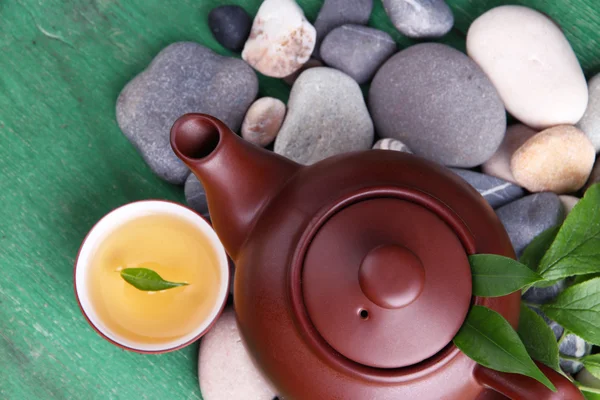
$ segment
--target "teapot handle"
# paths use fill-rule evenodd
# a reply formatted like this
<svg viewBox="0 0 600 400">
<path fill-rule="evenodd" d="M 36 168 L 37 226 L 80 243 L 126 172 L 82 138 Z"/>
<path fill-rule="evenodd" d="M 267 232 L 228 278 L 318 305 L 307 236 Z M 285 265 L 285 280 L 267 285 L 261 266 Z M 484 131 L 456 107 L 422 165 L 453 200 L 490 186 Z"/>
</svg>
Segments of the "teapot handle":
<svg viewBox="0 0 600 400">
<path fill-rule="evenodd" d="M 550 379 L 557 389 L 557 392 L 553 392 L 545 386 L 537 381 L 524 375 L 500 372 L 478 365 L 474 368 L 474 377 L 481 385 L 496 391 L 513 400 L 529 400 L 533 399 L 542 400 L 585 400 L 584 396 L 576 386 L 564 376 L 541 363 L 536 362 L 541 371 Z"/>
</svg>

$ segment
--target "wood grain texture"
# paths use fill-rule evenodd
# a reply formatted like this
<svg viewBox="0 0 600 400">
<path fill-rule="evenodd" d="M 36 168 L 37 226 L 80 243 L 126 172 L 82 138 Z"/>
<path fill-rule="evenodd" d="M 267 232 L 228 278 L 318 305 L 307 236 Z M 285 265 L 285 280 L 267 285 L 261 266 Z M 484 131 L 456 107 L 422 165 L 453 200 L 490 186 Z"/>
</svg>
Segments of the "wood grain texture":
<svg viewBox="0 0 600 400">
<path fill-rule="evenodd" d="M 147 65 L 160 49 L 175 41 L 190 40 L 199 42 L 223 54 L 234 55 L 219 46 L 206 26 L 206 14 L 214 5 L 239 3 L 254 15 L 261 1 L 119 0 L 4 0 L 0 5 L 0 399 L 202 399 L 197 380 L 197 345 L 167 355 L 149 356 L 126 352 L 105 342 L 89 327 L 80 313 L 73 294 L 72 277 L 74 258 L 81 241 L 94 222 L 115 207 L 139 199 L 157 198 L 183 201 L 182 189 L 162 182 L 154 176 L 119 130 L 115 120 L 115 101 L 121 88 Z M 600 68 L 600 17 L 595 0 L 522 0 L 515 3 L 527 4 L 546 12 L 562 25 L 589 77 Z M 484 11 L 503 2 L 499 0 L 450 0 L 456 19 L 456 29 L 441 41 L 463 50 L 465 34 L 471 21 Z M 415 43 L 396 32 L 384 12 L 380 0 L 376 1 L 370 24 L 390 33 L 402 48 Z M 260 94 L 286 99 L 290 89 L 279 80 L 260 77 Z M 316 17 L 321 1 L 303 0 L 301 4 L 310 20 Z"/>
</svg>

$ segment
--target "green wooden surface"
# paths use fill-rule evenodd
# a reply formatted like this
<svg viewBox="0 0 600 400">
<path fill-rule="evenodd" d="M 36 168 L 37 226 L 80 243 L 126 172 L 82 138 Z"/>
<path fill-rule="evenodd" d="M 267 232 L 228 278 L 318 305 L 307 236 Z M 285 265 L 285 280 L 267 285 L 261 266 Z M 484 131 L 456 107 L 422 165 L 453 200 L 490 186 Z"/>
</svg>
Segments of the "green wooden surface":
<svg viewBox="0 0 600 400">
<path fill-rule="evenodd" d="M 239 3 L 254 15 L 261 1 L 119 0 L 3 0 L 0 7 L 0 399 L 201 399 L 197 381 L 197 344 L 167 355 L 149 356 L 126 352 L 102 340 L 85 322 L 76 305 L 72 287 L 72 266 L 80 241 L 96 220 L 116 206 L 139 199 L 160 198 L 183 201 L 181 188 L 168 185 L 153 176 L 140 157 L 121 134 L 115 120 L 114 104 L 120 90 L 126 82 L 142 70 L 159 50 L 170 43 L 183 40 L 197 41 L 223 54 L 232 54 L 219 47 L 209 32 L 205 21 L 208 10 L 216 4 Z M 530 5 L 549 14 L 562 25 L 588 76 L 600 68 L 600 11 L 595 11 L 597 0 L 529 0 L 514 2 Z M 456 29 L 441 41 L 463 50 L 465 33 L 471 21 L 485 10 L 504 2 L 497 0 L 450 0 L 456 19 Z M 383 11 L 380 0 L 376 0 L 371 24 L 391 33 L 402 48 L 413 43 L 395 31 Z M 289 90 L 286 85 L 274 79 L 261 78 L 261 94 L 287 99 Z M 299 1 L 312 21 L 316 15 L 321 2 L 317 0 Z"/>
</svg>

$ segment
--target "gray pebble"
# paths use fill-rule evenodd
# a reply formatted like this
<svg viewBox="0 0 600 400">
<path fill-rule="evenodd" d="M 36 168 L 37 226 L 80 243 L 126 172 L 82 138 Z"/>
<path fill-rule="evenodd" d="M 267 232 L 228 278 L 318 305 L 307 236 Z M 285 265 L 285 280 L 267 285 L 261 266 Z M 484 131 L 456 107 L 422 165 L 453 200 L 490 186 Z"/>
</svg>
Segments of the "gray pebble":
<svg viewBox="0 0 600 400">
<path fill-rule="evenodd" d="M 353 24 L 366 25 L 369 19 L 373 5 L 373 0 L 325 0 L 325 1 L 319 12 L 314 24 L 317 34 L 316 43 L 312 57 L 319 58 L 320 53 L 319 49 L 321 43 L 328 33 L 335 28 L 345 24 Z"/>
<path fill-rule="evenodd" d="M 497 214 L 504 226 L 510 238 L 512 244 L 517 255 L 520 257 L 523 251 L 536 236 L 548 229 L 563 222 L 564 218 L 564 212 L 562 204 L 560 200 L 556 194 L 548 192 L 538 193 L 527 196 L 508 204 L 496 210 Z"/>
<path fill-rule="evenodd" d="M 466 55 L 446 45 L 435 43 L 423 43 L 408 48 L 391 57 L 377 72 L 372 82 L 369 93 L 369 108 L 379 136 L 398 139 L 405 143 L 415 154 L 449 166 L 470 168 L 481 164 L 492 156 L 502 141 L 506 128 L 506 118 L 504 106 L 494 87 L 482 70 Z"/>
<path fill-rule="evenodd" d="M 373 126 L 359 86 L 352 78 L 340 71 L 325 67 L 315 67 L 307 70 L 300 75 L 293 85 L 288 103 L 288 110 L 283 124 L 276 138 L 274 148 L 275 152 L 302 164 L 311 164 L 337 154 L 354 151 L 370 149 L 373 142 L 374 132 Z"/>
<path fill-rule="evenodd" d="M 235 131 L 239 128 L 246 111 L 258 93 L 258 79 L 253 70 L 244 62 L 238 59 L 220 56 L 204 46 L 191 42 L 178 42 L 167 47 L 158 54 L 147 68 L 127 84 L 120 94 L 116 106 L 116 114 L 118 123 L 125 136 L 133 143 L 150 167 L 158 176 L 171 183 L 182 185 L 189 174 L 189 169 L 176 157 L 171 148 L 169 138 L 170 128 L 177 118 L 186 113 L 197 112 L 210 114 L 220 119 Z"/>
<path fill-rule="evenodd" d="M 206 195 L 204 188 L 202 184 L 199 180 L 194 174 L 190 174 L 185 182 L 184 191 L 187 204 L 191 208 L 206 218 L 210 218 L 209 213 L 207 200 Z"/>
<path fill-rule="evenodd" d="M 373 145 L 372 149 L 390 150 L 404 152 L 412 154 L 412 151 L 405 144 L 398 140 L 386 138 L 387 139 L 380 139 Z"/>
<path fill-rule="evenodd" d="M 516 200 L 524 196 L 524 190 L 520 187 L 514 184 L 492 176 L 468 170 L 454 168 L 451 170 L 462 178 L 480 193 L 483 198 L 489 203 L 492 208 L 497 208 Z"/>
<path fill-rule="evenodd" d="M 227 49 L 238 52 L 242 50 L 246 40 L 249 36 L 252 24 L 252 19 L 248 13 L 241 7 L 236 5 L 226 5 L 217 7 L 211 10 L 208 16 L 208 24 L 216 40 Z"/>
<path fill-rule="evenodd" d="M 440 37 L 446 34 L 452 29 L 454 22 L 454 18 L 451 10 L 443 0 L 383 0 L 384 7 L 394 26 L 404 35 L 413 38 L 431 38 Z"/>
<path fill-rule="evenodd" d="M 531 287 L 522 295 L 522 299 L 529 303 L 534 304 L 544 304 L 549 302 L 553 300 L 568 286 L 567 281 L 563 279 L 554 284 L 550 286 L 544 287 Z"/>
<path fill-rule="evenodd" d="M 595 148 L 596 152 L 600 151 L 600 74 L 596 74 L 588 83 L 588 102 L 586 110 L 583 116 L 577 125 L 591 140 Z"/>
<path fill-rule="evenodd" d="M 321 57 L 326 64 L 348 74 L 360 84 L 370 81 L 377 70 L 397 49 L 396 44 L 390 35 L 385 32 L 372 28 L 359 25 L 347 24 L 334 29 L 324 39 L 320 49 Z"/>
</svg>

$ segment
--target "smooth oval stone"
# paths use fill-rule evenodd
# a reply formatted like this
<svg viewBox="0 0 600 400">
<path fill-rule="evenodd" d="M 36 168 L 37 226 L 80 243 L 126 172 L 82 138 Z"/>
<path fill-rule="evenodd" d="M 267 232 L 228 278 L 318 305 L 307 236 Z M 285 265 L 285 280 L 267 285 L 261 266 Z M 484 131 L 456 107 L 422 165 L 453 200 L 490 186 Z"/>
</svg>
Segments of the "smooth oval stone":
<svg viewBox="0 0 600 400">
<path fill-rule="evenodd" d="M 398 140 L 386 138 L 387 139 L 380 139 L 373 145 L 372 149 L 390 150 L 404 152 L 412 154 L 412 151 L 405 144 Z"/>
<path fill-rule="evenodd" d="M 133 143 L 149 166 L 159 177 L 173 184 L 183 184 L 190 173 L 188 168 L 176 156 L 170 146 L 170 129 L 177 118 L 184 114 L 193 112 L 210 114 L 220 119 L 234 131 L 238 130 L 246 111 L 257 95 L 258 89 L 258 80 L 254 71 L 242 60 L 220 56 L 204 46 L 191 42 L 179 42 L 170 45 L 161 51 L 147 68 L 127 84 L 119 95 L 116 106 L 116 115 L 119 126 L 126 137 Z"/>
<path fill-rule="evenodd" d="M 301 74 L 292 87 L 288 103 L 288 111 L 283 124 L 275 141 L 274 151 L 301 164 L 311 164 L 337 154 L 354 151 L 369 149 L 373 143 L 374 129 L 359 86 L 352 78 L 340 71 L 325 67 L 318 67 L 307 70 Z"/>
<path fill-rule="evenodd" d="M 535 237 L 544 231 L 563 222 L 564 218 L 564 212 L 562 204 L 557 195 L 549 192 L 532 194 L 510 203 L 496 210 L 497 215 L 503 224 L 508 234 L 516 254 L 520 257 L 523 251 Z"/>
<path fill-rule="evenodd" d="M 395 27 L 404 35 L 413 38 L 433 38 L 440 37 L 448 33 L 454 25 L 454 18 L 451 10 L 443 0 L 382 0 L 385 10 Z"/>
<path fill-rule="evenodd" d="M 532 192 L 551 191 L 557 193 L 573 192 L 583 187 L 587 180 L 593 167 L 595 159 L 595 150 L 589 138 L 577 128 L 567 125 L 561 125 L 543 131 L 533 136 L 517 149 L 511 159 L 511 170 L 516 181 L 522 186 Z"/>
<path fill-rule="evenodd" d="M 377 70 L 397 49 L 396 43 L 388 33 L 373 28 L 357 25 L 343 25 L 331 31 L 324 40 L 320 49 L 320 54 L 324 62 L 328 65 L 344 72 L 361 84 L 368 82 L 373 76 Z"/>
<path fill-rule="evenodd" d="M 257 100 L 251 105 L 246 114 L 241 130 L 241 134 L 244 139 L 259 146 L 264 147 L 271 143 L 277 135 L 285 117 L 286 107 L 284 103 L 278 99 L 270 97 L 264 97 Z"/>
<path fill-rule="evenodd" d="M 366 25 L 369 19 L 373 5 L 373 0 L 325 0 L 314 23 L 317 34 L 316 45 L 313 53 L 313 57 L 320 58 L 320 47 L 322 42 L 329 32 L 335 28 L 347 24 L 351 24 Z"/>
<path fill-rule="evenodd" d="M 574 334 L 567 334 L 559 346 L 559 351 L 561 355 L 577 358 L 581 358 L 591 353 L 592 349 L 592 345 L 580 337 Z M 565 359 L 561 357 L 560 360 L 560 366 L 565 373 L 572 374 L 576 374 L 583 368 L 583 364 L 581 362 L 572 360 Z"/>
<path fill-rule="evenodd" d="M 192 172 L 188 177 L 185 182 L 184 188 L 184 192 L 186 200 L 187 205 L 198 213 L 204 217 L 208 219 L 210 218 L 205 190 L 202 184 L 196 176 Z"/>
<path fill-rule="evenodd" d="M 509 182 L 517 183 L 510 169 L 510 163 L 512 156 L 517 149 L 531 137 L 538 132 L 522 124 L 515 124 L 508 127 L 501 145 L 491 158 L 482 164 L 482 171 L 489 175 L 497 177 Z"/>
<path fill-rule="evenodd" d="M 308 60 L 314 49 L 316 37 L 316 30 L 306 19 L 302 10 L 294 0 L 265 0 L 260 7 L 255 17 L 249 37 L 245 44 L 242 54 L 242 58 L 255 69 L 267 76 L 282 78 L 290 75 L 302 67 Z"/>
<path fill-rule="evenodd" d="M 497 7 L 483 14 L 472 23 L 467 34 L 467 52 L 481 67 L 494 83 L 508 111 L 520 121 L 529 126 L 540 129 L 562 124 L 575 124 L 580 120 L 585 111 L 588 99 L 587 85 L 581 68 L 574 52 L 559 26 L 545 15 L 527 7 L 509 5 Z"/>
<path fill-rule="evenodd" d="M 579 201 L 581 199 L 579 198 L 574 196 L 566 195 L 560 195 L 559 198 L 561 201 L 563 205 L 563 207 L 565 211 L 565 215 L 568 215 Z"/>
<path fill-rule="evenodd" d="M 526 290 L 522 295 L 522 299 L 527 302 L 531 304 L 536 304 L 540 305 L 548 303 L 553 300 L 568 287 L 568 283 L 566 279 L 564 279 L 559 281 L 552 285 L 545 287 L 537 287 L 533 286 Z M 546 319 L 549 319 L 542 312 L 536 309 L 536 312 Z M 557 334 L 557 340 L 562 333 L 562 331 Z"/>
<path fill-rule="evenodd" d="M 522 188 L 514 184 L 495 177 L 469 170 L 453 168 L 451 170 L 462 178 L 477 191 L 489 203 L 492 208 L 497 208 L 520 198 L 524 196 L 524 192 Z"/>
<path fill-rule="evenodd" d="M 579 121 L 577 125 L 590 139 L 594 145 L 596 152 L 600 151 L 600 74 L 596 74 L 588 83 L 588 104 L 585 112 L 583 116 Z"/>
<path fill-rule="evenodd" d="M 446 45 L 434 43 L 425 43 L 409 47 L 393 56 L 379 69 L 372 82 L 369 93 L 369 106 L 378 134 L 383 137 L 394 138 L 406 143 L 415 154 L 449 166 L 462 167 L 474 167 L 484 162 L 492 156 L 502 141 L 506 128 L 506 117 L 503 105 L 493 86 L 481 69 L 464 54 Z"/>
<path fill-rule="evenodd" d="M 219 318 L 216 323 L 202 339 L 200 345 L 198 366 L 199 382 L 203 399 L 208 400 L 272 400 L 275 394 L 269 384 L 254 365 L 241 339 L 234 310 L 228 306 Z"/>
<path fill-rule="evenodd" d="M 211 10 L 208 16 L 208 21 L 209 27 L 215 38 L 221 45 L 230 50 L 238 52 L 242 50 L 245 43 L 249 35 L 252 24 L 252 18 L 242 7 L 234 5 L 227 5 L 217 7 Z"/>
</svg>

